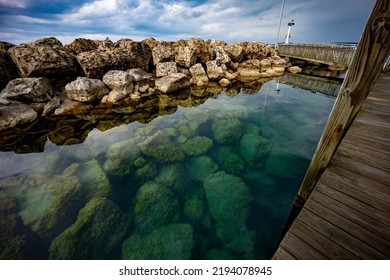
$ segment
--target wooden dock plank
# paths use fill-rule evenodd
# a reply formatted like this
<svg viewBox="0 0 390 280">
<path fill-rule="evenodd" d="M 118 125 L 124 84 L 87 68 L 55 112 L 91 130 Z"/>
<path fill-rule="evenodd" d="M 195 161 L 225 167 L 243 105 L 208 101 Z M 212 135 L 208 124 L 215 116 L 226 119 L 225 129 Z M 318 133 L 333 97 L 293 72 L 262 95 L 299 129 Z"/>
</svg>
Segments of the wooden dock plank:
<svg viewBox="0 0 390 280">
<path fill-rule="evenodd" d="M 272 259 L 275 260 L 295 260 L 297 259 L 288 252 L 281 246 L 279 246 Z"/>
</svg>

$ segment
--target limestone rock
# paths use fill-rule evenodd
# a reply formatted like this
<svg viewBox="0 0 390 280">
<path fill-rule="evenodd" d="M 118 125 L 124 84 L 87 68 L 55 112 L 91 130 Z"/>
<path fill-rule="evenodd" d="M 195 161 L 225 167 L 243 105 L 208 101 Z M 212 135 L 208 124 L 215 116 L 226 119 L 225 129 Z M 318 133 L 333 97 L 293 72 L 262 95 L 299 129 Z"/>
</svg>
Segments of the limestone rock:
<svg viewBox="0 0 390 280">
<path fill-rule="evenodd" d="M 213 134 L 214 138 L 218 144 L 231 144 L 238 143 L 243 133 L 243 128 L 242 124 L 239 120 L 235 119 L 217 119 L 212 122 L 211 127 Z"/>
<path fill-rule="evenodd" d="M 174 194 L 168 189 L 160 184 L 150 181 L 141 186 L 138 190 L 135 196 L 134 215 L 134 221 L 135 231 L 138 233 L 149 233 L 161 227 L 169 224 L 178 220 L 179 210 L 179 204 Z"/>
<path fill-rule="evenodd" d="M 218 83 L 222 86 L 226 86 L 230 84 L 230 83 L 229 79 L 225 78 L 222 78 Z"/>
<path fill-rule="evenodd" d="M 211 139 L 204 136 L 195 136 L 195 137 L 188 139 L 184 144 L 183 142 L 182 147 L 185 153 L 190 156 L 194 156 L 204 154 L 213 146 L 213 142 Z"/>
<path fill-rule="evenodd" d="M 270 141 L 256 134 L 251 133 L 247 133 L 242 136 L 242 137 L 239 144 L 239 154 L 249 163 L 254 163 L 256 160 L 264 157 L 267 156 L 271 149 Z"/>
<path fill-rule="evenodd" d="M 93 198 L 87 203 L 85 207 L 80 210 L 76 222 L 69 227 L 52 241 L 49 251 L 49 259 L 65 259 L 69 260 L 82 259 L 97 259 L 106 258 L 106 255 L 112 251 L 115 246 L 119 245 L 122 240 L 127 233 L 131 220 L 115 203 L 106 198 Z"/>
<path fill-rule="evenodd" d="M 189 68 L 195 64 L 197 58 L 196 53 L 194 49 L 188 46 L 179 46 L 177 49 L 177 53 L 175 59 L 176 63 L 181 66 L 187 68 Z"/>
<path fill-rule="evenodd" d="M 22 77 L 34 77 L 63 78 L 68 77 L 70 78 L 75 77 L 79 74 L 80 70 L 74 55 L 69 53 L 55 37 L 41 39 L 27 44 L 20 45 L 9 49 L 8 51 L 12 59 L 15 63 Z"/>
<path fill-rule="evenodd" d="M 233 62 L 241 62 L 245 54 L 245 50 L 243 46 L 237 43 L 233 43 L 232 45 L 223 46 L 225 51 L 229 56 Z"/>
<path fill-rule="evenodd" d="M 8 83 L 9 81 L 18 77 L 17 69 L 16 66 L 9 56 L 7 52 L 5 51 L 0 50 L 0 90 L 4 88 Z"/>
<path fill-rule="evenodd" d="M 194 50 L 198 60 L 200 60 L 198 62 L 204 63 L 210 60 L 212 56 L 212 55 L 208 47 L 208 45 L 203 39 L 197 38 L 193 38 L 186 41 L 186 46 L 190 47 L 189 48 Z"/>
<path fill-rule="evenodd" d="M 150 70 L 150 66 L 152 65 L 152 51 L 150 47 L 145 41 L 139 42 L 134 41 L 130 39 L 121 39 L 116 42 L 114 46 L 119 49 L 121 49 L 125 51 L 129 51 L 132 55 L 133 60 L 135 61 L 133 63 L 137 66 L 135 67 L 130 67 L 133 68 L 140 68 L 146 71 Z"/>
<path fill-rule="evenodd" d="M 103 77 L 103 81 L 108 87 L 111 91 L 109 92 L 108 97 L 106 101 L 113 103 L 122 99 L 123 99 L 133 93 L 134 88 L 133 83 L 133 79 L 131 75 L 127 72 L 122 70 L 109 70 Z"/>
<path fill-rule="evenodd" d="M 191 83 L 196 84 L 200 81 L 201 82 L 205 84 L 207 84 L 209 81 L 208 77 L 201 63 L 197 63 L 189 68 L 190 73 L 192 76 Z"/>
<path fill-rule="evenodd" d="M 96 100 L 100 100 L 103 96 L 109 92 L 109 90 L 104 83 L 100 80 L 96 79 L 92 79 L 85 77 L 78 77 L 74 82 L 69 83 L 65 86 L 65 90 L 67 95 L 70 100 L 81 102 L 92 102 Z"/>
<path fill-rule="evenodd" d="M 225 71 L 221 68 L 223 67 L 219 66 L 216 60 L 212 60 L 214 61 L 207 61 L 206 64 L 207 74 L 210 80 L 219 80 L 224 77 Z"/>
<path fill-rule="evenodd" d="M 236 175 L 240 175 L 244 171 L 246 166 L 244 161 L 237 153 L 233 151 L 233 149 L 227 146 L 218 149 L 217 154 L 216 160 L 219 166 L 225 171 L 230 174 Z"/>
<path fill-rule="evenodd" d="M 268 46 L 267 46 L 263 43 L 259 42 L 251 42 L 247 43 L 245 51 L 245 56 L 247 60 L 255 59 L 260 60 L 265 58 L 276 52 L 272 48 Z"/>
<path fill-rule="evenodd" d="M 156 77 L 160 78 L 161 77 L 169 75 L 169 74 L 178 73 L 178 70 L 176 62 L 161 62 L 156 64 Z"/>
<path fill-rule="evenodd" d="M 164 165 L 162 168 L 158 176 L 154 179 L 156 182 L 161 184 L 173 191 L 173 192 L 181 194 L 185 192 L 186 188 L 190 183 L 189 177 L 185 169 L 181 164 L 175 163 L 176 164 Z"/>
<path fill-rule="evenodd" d="M 42 114 L 42 116 L 46 116 L 52 113 L 59 107 L 61 103 L 60 99 L 56 96 L 55 96 L 46 104 L 45 105 Z"/>
<path fill-rule="evenodd" d="M 64 46 L 64 48 L 75 55 L 77 55 L 81 53 L 94 50 L 98 48 L 98 45 L 94 40 L 82 38 L 76 38 L 73 42 Z"/>
<path fill-rule="evenodd" d="M 17 126 L 35 121 L 38 117 L 37 112 L 27 105 L 22 103 L 12 101 L 8 101 L 0 98 L 0 131 L 3 130 L 12 128 Z"/>
<path fill-rule="evenodd" d="M 52 87 L 50 81 L 45 78 L 18 78 L 11 81 L 7 84 L 6 88 L 1 91 L 0 96 L 2 98 L 21 102 L 26 103 L 42 102 L 46 102 L 50 100 L 53 93 Z"/>
<path fill-rule="evenodd" d="M 188 224 L 171 224 L 164 227 L 162 227 L 147 235 L 133 235 L 122 244 L 122 259 L 139 260 L 190 260 L 192 249 L 194 245 L 193 236 L 193 228 Z"/>
<path fill-rule="evenodd" d="M 289 66 L 288 71 L 295 74 L 298 73 L 302 72 L 302 69 L 300 67 L 296 66 L 291 66 L 293 67 L 290 67 Z"/>
<path fill-rule="evenodd" d="M 189 88 L 190 86 L 190 82 L 188 78 L 185 74 L 179 73 L 173 73 L 158 79 L 155 82 L 157 90 L 158 90 L 164 93 L 169 93 Z"/>
<path fill-rule="evenodd" d="M 152 52 L 153 64 L 156 65 L 161 62 L 171 62 L 175 61 L 175 53 L 173 45 L 171 42 L 163 41 L 159 41 L 156 46 L 152 48 Z"/>
</svg>

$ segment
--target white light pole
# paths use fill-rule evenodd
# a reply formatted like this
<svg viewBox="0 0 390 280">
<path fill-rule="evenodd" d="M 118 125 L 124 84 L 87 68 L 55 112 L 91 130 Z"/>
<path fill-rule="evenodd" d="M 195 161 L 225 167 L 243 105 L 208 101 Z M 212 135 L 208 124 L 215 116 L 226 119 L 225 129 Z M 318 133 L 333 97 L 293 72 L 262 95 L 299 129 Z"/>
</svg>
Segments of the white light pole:
<svg viewBox="0 0 390 280">
<path fill-rule="evenodd" d="M 285 44 L 289 44 L 289 38 L 291 38 L 291 28 L 294 24 L 295 26 L 294 20 L 292 20 L 292 21 L 288 23 L 288 32 L 287 32 Z"/>
</svg>

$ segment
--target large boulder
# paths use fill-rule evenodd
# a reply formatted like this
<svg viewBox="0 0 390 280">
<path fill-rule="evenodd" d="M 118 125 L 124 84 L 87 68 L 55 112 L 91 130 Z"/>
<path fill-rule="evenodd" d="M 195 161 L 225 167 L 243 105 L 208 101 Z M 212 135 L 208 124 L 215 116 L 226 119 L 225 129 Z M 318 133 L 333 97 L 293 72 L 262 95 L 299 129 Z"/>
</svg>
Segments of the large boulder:
<svg viewBox="0 0 390 280">
<path fill-rule="evenodd" d="M 2 90 L 0 94 L 0 98 L 8 99 L 25 103 L 34 103 L 45 102 L 50 101 L 53 94 L 52 86 L 49 80 L 45 78 L 18 78 L 11 81 L 7 84 L 6 88 Z"/>
<path fill-rule="evenodd" d="M 212 122 L 211 127 L 214 138 L 218 144 L 237 144 L 240 139 L 244 131 L 243 130 L 243 126 L 241 122 L 239 120 L 235 119 L 217 119 Z"/>
<path fill-rule="evenodd" d="M 207 61 L 206 64 L 206 69 L 208 77 L 211 80 L 218 80 L 222 79 L 225 75 L 225 73 L 224 69 L 220 66 L 216 60 L 211 60 L 213 61 Z"/>
<path fill-rule="evenodd" d="M 0 50 L 0 90 L 4 88 L 8 83 L 9 81 L 18 77 L 17 69 L 16 66 L 9 56 L 7 52 L 5 51 Z"/>
<path fill-rule="evenodd" d="M 130 51 L 131 54 L 133 54 L 134 63 L 138 66 L 132 68 L 140 68 L 146 71 L 150 70 L 151 65 L 153 64 L 152 57 L 152 51 L 150 47 L 147 43 L 143 41 L 141 42 L 137 42 L 130 39 L 120 39 L 114 44 L 116 48 L 122 49 L 126 51 Z"/>
<path fill-rule="evenodd" d="M 68 78 L 72 78 L 78 76 L 80 70 L 74 55 L 68 52 L 62 45 L 62 43 L 55 38 L 51 37 L 38 40 L 30 43 L 24 44 L 10 48 L 8 51 L 12 59 L 15 63 L 22 77 L 38 77 L 57 78 L 61 79 Z"/>
<path fill-rule="evenodd" d="M 193 236 L 193 228 L 188 224 L 171 224 L 164 227 L 162 227 L 147 235 L 133 235 L 122 244 L 122 259 L 141 260 L 190 260 L 192 249 L 194 245 Z"/>
<path fill-rule="evenodd" d="M 174 164 L 164 165 L 161 169 L 160 173 L 158 175 L 154 180 L 158 183 L 163 185 L 171 190 L 176 193 L 183 194 L 186 190 L 186 189 L 190 184 L 190 180 L 188 174 L 183 165 L 176 163 Z"/>
<path fill-rule="evenodd" d="M 73 42 L 64 46 L 64 48 L 75 55 L 77 55 L 81 53 L 94 50 L 98 48 L 98 45 L 94 40 L 82 38 L 76 38 Z"/>
<path fill-rule="evenodd" d="M 233 62 L 241 62 L 245 54 L 245 48 L 241 45 L 238 43 L 234 43 L 231 45 L 224 46 L 224 49 L 225 51 L 229 56 Z"/>
<path fill-rule="evenodd" d="M 247 225 L 247 219 L 249 215 L 249 203 L 251 199 L 251 195 L 250 190 L 240 178 L 226 173 L 224 171 L 220 171 L 211 175 L 206 178 L 203 185 L 207 200 L 210 213 L 215 223 L 215 227 L 217 235 L 224 244 L 232 241 L 241 235 L 246 234 L 248 230 Z"/>
<path fill-rule="evenodd" d="M 76 222 L 69 227 L 52 241 L 49 251 L 49 259 L 66 259 L 70 260 L 81 259 L 105 259 L 112 250 L 122 242 L 123 238 L 127 234 L 131 219 L 114 203 L 106 198 L 92 198 L 79 212 Z"/>
<path fill-rule="evenodd" d="M 189 68 L 195 64 L 197 59 L 196 53 L 194 49 L 188 46 L 179 46 L 177 49 L 177 51 L 175 59 L 176 63 L 181 66 L 187 68 Z"/>
<path fill-rule="evenodd" d="M 267 156 L 271 149 L 271 144 L 269 140 L 262 137 L 256 134 L 251 133 L 247 133 L 242 136 L 242 137 L 239 144 L 239 153 L 247 162 L 252 164 L 253 163 L 258 159 L 265 158 L 263 157 Z"/>
<path fill-rule="evenodd" d="M 152 181 L 149 181 L 140 187 L 135 195 L 134 216 L 134 222 L 135 232 L 145 234 L 150 233 L 161 227 L 177 221 L 179 216 L 179 204 L 174 193 L 167 188 L 160 184 Z"/>
<path fill-rule="evenodd" d="M 17 126 L 35 121 L 38 117 L 37 112 L 27 105 L 19 102 L 10 101 L 0 98 L 0 131 L 3 130 L 12 128 Z"/>
<path fill-rule="evenodd" d="M 190 82 L 188 78 L 185 74 L 179 73 L 173 73 L 158 79 L 155 82 L 157 90 L 158 90 L 164 93 L 169 93 L 186 89 L 190 87 Z"/>
<path fill-rule="evenodd" d="M 109 70 L 103 77 L 103 82 L 109 87 L 111 91 L 109 93 L 106 101 L 113 103 L 122 99 L 123 99 L 133 93 L 134 88 L 132 75 L 126 71 L 120 70 Z"/>
<path fill-rule="evenodd" d="M 219 166 L 225 171 L 230 174 L 237 175 L 241 175 L 244 170 L 245 170 L 246 166 L 245 162 L 244 161 L 231 147 L 227 146 L 218 149 L 216 155 L 216 160 Z"/>
<path fill-rule="evenodd" d="M 161 62 L 156 65 L 156 77 L 161 77 L 169 75 L 169 74 L 178 73 L 178 70 L 176 62 Z"/>
<path fill-rule="evenodd" d="M 189 68 L 189 71 L 192 77 L 190 81 L 191 81 L 191 83 L 199 85 L 204 85 L 208 83 L 209 81 L 209 79 L 201 63 L 197 63 Z"/>
<path fill-rule="evenodd" d="M 192 179 L 202 182 L 203 182 L 208 175 L 212 174 L 218 170 L 219 168 L 217 164 L 209 157 L 208 156 L 202 155 L 202 156 L 190 158 L 186 164 L 187 169 Z"/>
<path fill-rule="evenodd" d="M 139 93 L 146 92 L 150 87 L 154 87 L 155 81 L 154 83 L 153 75 L 140 68 L 133 68 L 126 71 L 132 76 L 134 85 L 134 92 L 141 92 Z"/>
<path fill-rule="evenodd" d="M 99 100 L 105 95 L 109 92 L 109 90 L 104 83 L 100 80 L 96 79 L 92 79 L 85 77 L 79 77 L 74 81 L 69 83 L 65 86 L 65 90 L 67 95 L 70 100 L 81 102 L 92 102 L 96 100 Z"/>
<path fill-rule="evenodd" d="M 172 42 L 162 41 L 158 41 L 157 44 L 152 50 L 153 64 L 156 65 L 161 62 L 174 62 L 175 60 L 175 49 Z"/>
<path fill-rule="evenodd" d="M 183 150 L 187 155 L 191 156 L 195 156 L 204 154 L 213 146 L 213 142 L 210 138 L 203 136 L 196 136 L 189 139 L 181 145 Z"/>
</svg>

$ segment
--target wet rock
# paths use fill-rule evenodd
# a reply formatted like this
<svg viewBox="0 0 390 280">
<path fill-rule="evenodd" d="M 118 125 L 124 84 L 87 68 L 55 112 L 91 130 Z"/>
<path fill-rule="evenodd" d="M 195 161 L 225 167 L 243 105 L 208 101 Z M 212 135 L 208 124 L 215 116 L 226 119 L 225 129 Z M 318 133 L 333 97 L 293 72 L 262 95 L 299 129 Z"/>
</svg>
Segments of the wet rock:
<svg viewBox="0 0 390 280">
<path fill-rule="evenodd" d="M 272 65 L 271 59 L 270 58 L 266 58 L 261 60 L 260 61 L 261 71 L 264 72 L 270 69 L 271 69 Z"/>
<path fill-rule="evenodd" d="M 92 102 L 96 100 L 99 100 L 105 95 L 109 92 L 109 90 L 104 83 L 100 80 L 96 79 L 92 79 L 84 77 L 78 77 L 74 82 L 69 83 L 65 86 L 65 90 L 68 97 L 71 100 L 79 102 Z"/>
<path fill-rule="evenodd" d="M 153 75 L 139 68 L 134 68 L 136 69 L 129 69 L 127 72 L 133 77 L 134 87 L 134 91 L 142 93 L 142 92 L 146 92 L 150 87 L 154 87 L 155 81 L 154 83 Z"/>
<path fill-rule="evenodd" d="M 82 38 L 76 38 L 73 42 L 64 46 L 64 48 L 75 55 L 77 55 L 81 53 L 94 50 L 98 48 L 98 45 L 94 40 Z"/>
<path fill-rule="evenodd" d="M 180 46 L 177 48 L 177 52 L 175 58 L 176 63 L 181 66 L 187 68 L 189 68 L 195 64 L 197 59 L 196 53 L 194 49 L 188 46 Z"/>
<path fill-rule="evenodd" d="M 28 123 L 35 121 L 38 117 L 37 112 L 29 106 L 25 104 L 13 101 L 8 101 L 0 98 L 0 131 L 16 127 L 16 126 Z"/>
<path fill-rule="evenodd" d="M 15 63 L 22 77 L 36 77 L 59 78 L 63 79 L 67 77 L 70 78 L 76 77 L 80 72 L 77 62 L 73 54 L 69 53 L 62 45 L 62 43 L 55 38 L 51 37 L 38 40 L 30 43 L 24 44 L 10 48 L 8 51 L 12 59 Z"/>
<path fill-rule="evenodd" d="M 6 87 L 2 90 L 0 94 L 0 98 L 8 99 L 25 103 L 44 102 L 50 101 L 53 92 L 51 84 L 49 80 L 45 78 L 18 78 L 9 82 Z"/>
<path fill-rule="evenodd" d="M 243 133 L 243 128 L 242 124 L 239 120 L 235 119 L 217 119 L 212 122 L 211 127 L 214 138 L 218 144 L 233 144 L 238 143 Z"/>
<path fill-rule="evenodd" d="M 293 67 L 290 67 L 289 66 L 288 71 L 295 74 L 298 73 L 302 72 L 302 69 L 300 67 L 296 66 L 291 66 Z"/>
<path fill-rule="evenodd" d="M 216 160 L 221 169 L 225 170 L 227 173 L 235 175 L 239 175 L 244 171 L 246 166 L 244 160 L 235 152 L 234 152 L 232 148 L 228 147 L 220 147 L 217 152 L 217 156 Z"/>
<path fill-rule="evenodd" d="M 184 214 L 188 220 L 192 223 L 200 223 L 204 215 L 205 210 L 204 207 L 202 200 L 201 200 L 197 198 L 192 198 L 190 199 L 185 201 L 184 206 Z"/>
<path fill-rule="evenodd" d="M 196 136 L 189 139 L 184 143 L 182 144 L 182 148 L 185 153 L 190 156 L 195 156 L 204 154 L 213 146 L 213 142 L 211 139 L 204 136 Z"/>
<path fill-rule="evenodd" d="M 263 158 L 268 155 L 271 149 L 271 144 L 269 140 L 262 137 L 256 134 L 251 133 L 247 133 L 242 136 L 242 137 L 239 144 L 239 153 L 247 162 L 252 164 L 253 163 L 257 160 Z"/>
<path fill-rule="evenodd" d="M 61 103 L 60 99 L 56 96 L 55 96 L 47 103 L 45 105 L 43 109 L 42 116 L 46 116 L 51 114 L 52 113 L 59 107 Z"/>
<path fill-rule="evenodd" d="M 222 86 L 228 86 L 230 83 L 229 79 L 225 78 L 222 78 L 218 83 Z"/>
<path fill-rule="evenodd" d="M 156 89 L 164 93 L 169 93 L 186 89 L 190 87 L 190 82 L 188 78 L 185 74 L 179 73 L 173 73 L 175 74 L 170 74 L 161 78 L 160 78 L 155 81 Z"/>
<path fill-rule="evenodd" d="M 169 224 L 178 221 L 179 209 L 179 204 L 174 194 L 170 190 L 158 183 L 150 181 L 141 186 L 138 190 L 135 197 L 134 212 L 134 225 L 136 233 L 149 233 L 161 227 Z"/>
<path fill-rule="evenodd" d="M 186 188 L 190 183 L 189 177 L 185 168 L 180 164 L 175 163 L 177 164 L 164 165 L 161 170 L 157 177 L 154 179 L 156 182 L 161 184 L 173 191 L 173 192 L 182 194 L 185 192 Z"/>
<path fill-rule="evenodd" d="M 178 73 L 178 70 L 176 62 L 161 62 L 156 65 L 156 77 L 160 78 L 161 77 L 169 75 L 169 74 Z"/>
<path fill-rule="evenodd" d="M 246 234 L 248 230 L 246 224 L 249 213 L 249 202 L 251 198 L 250 190 L 241 179 L 235 176 L 228 174 L 223 171 L 220 171 L 211 175 L 206 178 L 203 185 L 208 203 L 209 210 L 213 219 L 214 219 L 216 232 L 221 241 L 225 244 L 235 239 L 242 234 Z"/>
<path fill-rule="evenodd" d="M 106 258 L 106 255 L 112 251 L 115 246 L 119 245 L 128 231 L 130 223 L 130 218 L 113 202 L 106 198 L 93 198 L 87 203 L 85 207 L 80 210 L 76 222 L 69 227 L 52 241 L 49 251 L 49 259 L 66 259 L 70 260 L 83 259 L 95 259 Z"/>
<path fill-rule="evenodd" d="M 5 51 L 0 50 L 0 90 L 4 88 L 8 83 L 10 81 L 18 77 L 18 75 L 16 66 L 9 56 L 7 52 Z"/>
<path fill-rule="evenodd" d="M 240 258 L 239 255 L 228 249 L 222 248 L 218 248 L 216 249 L 212 249 L 206 252 L 205 257 L 206 260 L 236 260 Z"/>
<path fill-rule="evenodd" d="M 217 61 L 213 60 L 214 61 L 207 61 L 206 63 L 207 75 L 210 80 L 219 80 L 224 77 L 225 73 L 225 71 L 218 65 Z"/>
<path fill-rule="evenodd" d="M 157 168 L 155 163 L 151 162 L 147 162 L 145 165 L 139 168 L 135 171 L 135 176 L 138 182 L 142 183 L 153 179 L 157 174 Z"/>
<path fill-rule="evenodd" d="M 193 228 L 188 224 L 171 224 L 164 227 L 160 228 L 145 236 L 143 235 L 133 235 L 122 244 L 122 259 L 149 260 L 187 260 L 191 258 L 191 253 L 194 246 L 193 235 Z"/>
<path fill-rule="evenodd" d="M 103 77 L 103 81 L 111 90 L 108 95 L 105 101 L 106 102 L 114 103 L 128 96 L 132 93 L 134 89 L 132 76 L 128 72 L 120 70 L 109 70 Z"/>
<path fill-rule="evenodd" d="M 65 99 L 60 105 L 54 112 L 55 115 L 72 114 L 76 109 L 80 107 L 80 103 L 78 101 L 74 101 L 69 99 Z"/>
<path fill-rule="evenodd" d="M 204 155 L 198 157 L 190 158 L 188 162 L 186 164 L 187 169 L 192 179 L 202 182 L 203 182 L 208 175 L 212 174 L 218 170 L 219 168 L 217 164 L 209 157 Z"/>
</svg>

